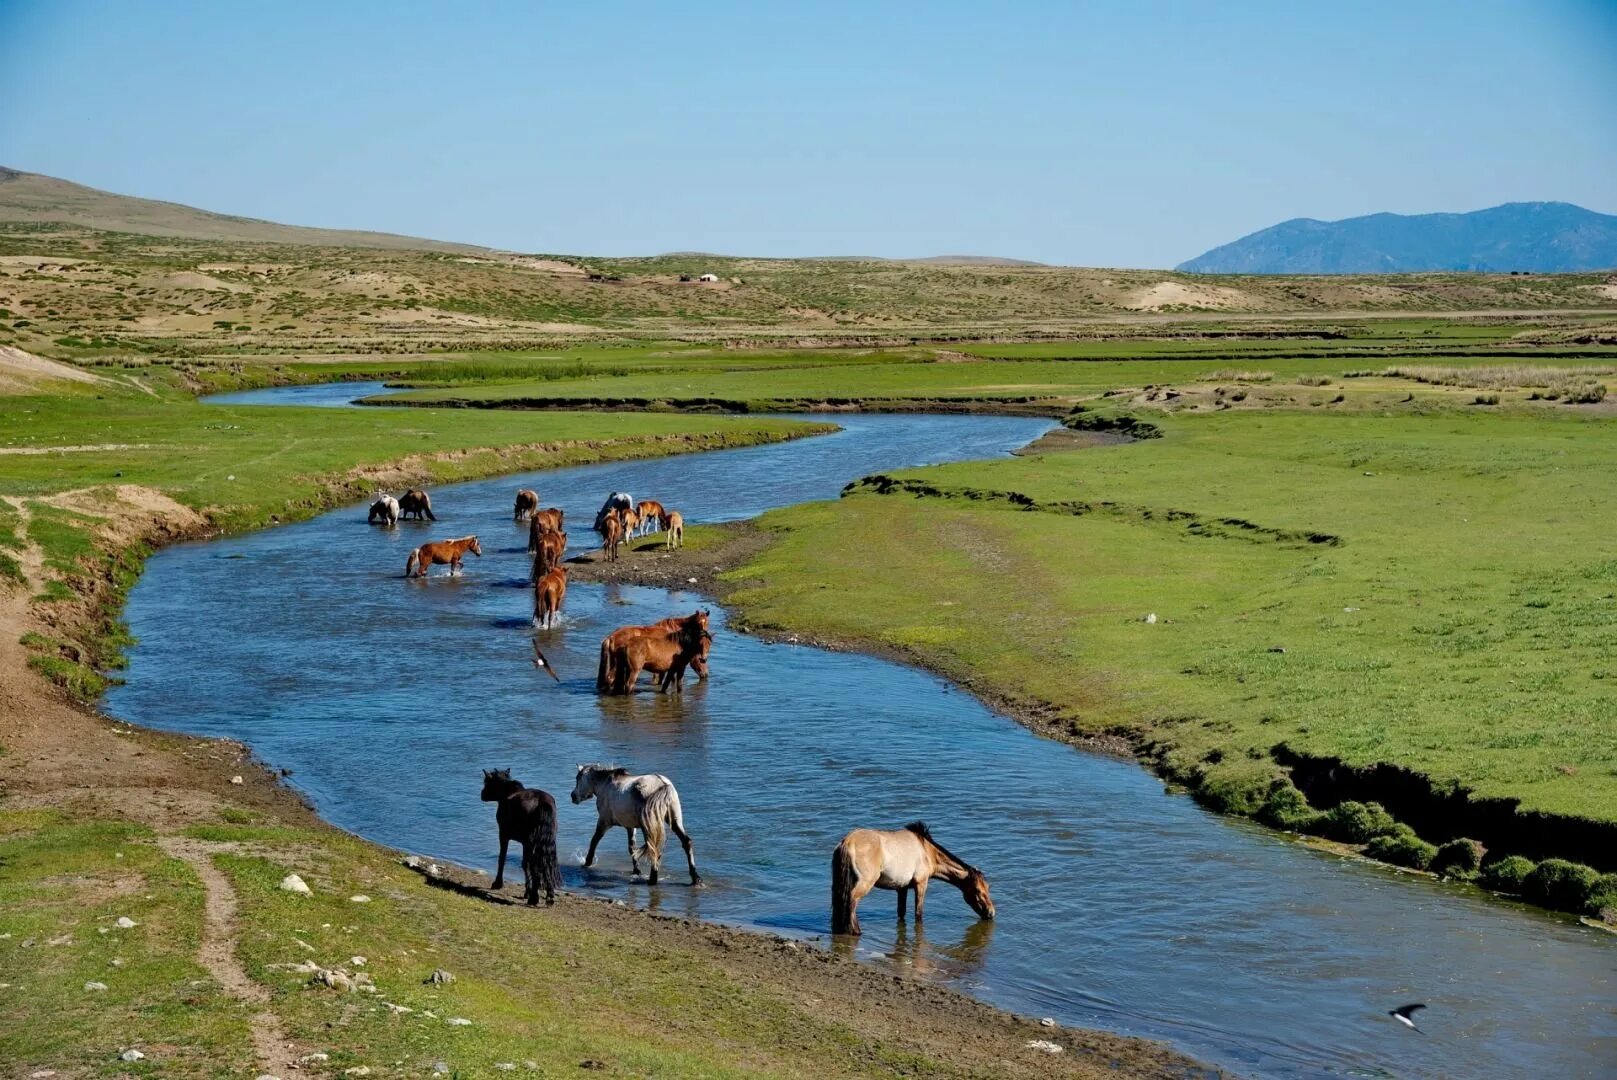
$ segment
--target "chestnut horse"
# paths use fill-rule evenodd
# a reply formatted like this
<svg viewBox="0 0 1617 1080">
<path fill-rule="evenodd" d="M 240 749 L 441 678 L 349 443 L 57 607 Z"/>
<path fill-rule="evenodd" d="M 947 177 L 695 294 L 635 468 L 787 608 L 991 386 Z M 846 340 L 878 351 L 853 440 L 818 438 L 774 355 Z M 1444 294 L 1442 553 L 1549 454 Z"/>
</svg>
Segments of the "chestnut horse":
<svg viewBox="0 0 1617 1080">
<path fill-rule="evenodd" d="M 437 520 L 433 512 L 429 495 L 422 489 L 410 489 L 399 498 L 402 519 L 408 520 L 413 513 L 416 520 Z"/>
<path fill-rule="evenodd" d="M 368 523 L 374 523 L 380 519 L 384 526 L 392 527 L 398 523 L 400 516 L 400 505 L 397 499 L 387 494 L 383 494 L 371 505 L 368 516 Z"/>
<path fill-rule="evenodd" d="M 543 628 L 549 628 L 559 614 L 565 597 L 567 586 L 567 570 L 565 566 L 555 566 L 542 576 L 535 585 L 535 604 L 533 622 Z"/>
<path fill-rule="evenodd" d="M 616 562 L 619 557 L 619 548 L 623 540 L 624 534 L 623 518 L 615 511 L 608 514 L 602 521 L 599 531 L 603 539 L 603 548 L 608 562 Z"/>
<path fill-rule="evenodd" d="M 660 522 L 665 514 L 665 509 L 659 501 L 651 500 L 642 500 L 635 508 L 643 527 L 643 531 L 647 533 L 653 531 L 654 524 Z"/>
<path fill-rule="evenodd" d="M 650 670 L 655 676 L 675 672 L 675 689 L 682 685 L 682 673 L 702 652 L 704 641 L 710 639 L 707 612 L 699 610 L 684 618 L 675 620 L 673 629 L 658 628 L 638 630 L 615 641 L 610 636 L 602 641 L 597 684 L 604 693 L 631 694 L 641 672 Z M 658 692 L 666 692 L 668 685 L 665 679 Z"/>
<path fill-rule="evenodd" d="M 661 520 L 662 526 L 666 533 L 666 547 L 671 550 L 682 545 L 683 541 L 684 521 L 681 513 L 676 510 L 665 513 Z"/>
<path fill-rule="evenodd" d="M 915 891 L 915 922 L 922 922 L 924 901 L 929 880 L 936 878 L 957 886 L 969 906 L 982 918 L 991 920 L 996 916 L 987 881 L 981 871 L 954 856 L 933 839 L 925 823 L 917 821 L 895 831 L 857 829 L 845 835 L 832 856 L 832 933 L 857 935 L 861 933 L 856 910 L 861 899 L 875 887 L 898 891 L 898 919 L 904 919 L 908 889 Z"/>
<path fill-rule="evenodd" d="M 530 580 L 536 582 L 551 570 L 560 565 L 565 554 L 568 535 L 564 532 L 547 532 L 539 538 L 531 573 Z"/>
<path fill-rule="evenodd" d="M 412 566 L 418 570 L 416 576 L 425 577 L 429 566 L 448 564 L 452 575 L 460 572 L 464 555 L 468 552 L 481 558 L 481 548 L 476 535 L 453 540 L 429 542 L 418 547 L 411 552 L 407 560 L 405 571 L 405 578 L 412 576 Z"/>
<path fill-rule="evenodd" d="M 538 549 L 540 537 L 550 532 L 561 532 L 563 528 L 564 511 L 555 507 L 544 510 L 533 510 L 530 519 L 528 550 L 529 554 L 535 553 Z"/>
<path fill-rule="evenodd" d="M 485 770 L 481 800 L 498 803 L 496 817 L 499 833 L 500 849 L 497 873 L 491 887 L 497 892 L 502 887 L 509 842 L 514 839 L 521 845 L 525 900 L 530 905 L 537 905 L 539 890 L 545 891 L 547 907 L 553 904 L 560 880 L 556 843 L 556 807 L 553 797 L 540 789 L 529 789 L 511 777 L 509 769 Z"/>
<path fill-rule="evenodd" d="M 539 498 L 537 493 L 530 489 L 521 489 L 516 493 L 514 506 L 513 521 L 518 522 L 535 512 L 538 508 Z"/>
<path fill-rule="evenodd" d="M 677 631 L 684 617 L 674 616 L 650 625 L 621 627 L 603 640 L 600 664 L 598 670 L 597 689 L 605 691 L 616 678 L 612 659 L 625 648 L 632 637 L 641 634 Z M 696 655 L 689 660 L 689 667 L 704 681 L 709 675 L 708 661 L 712 642 L 711 633 L 705 633 Z M 662 673 L 658 690 L 666 690 L 672 680 L 676 690 L 682 690 L 683 668 Z M 703 629 L 708 628 L 704 619 Z"/>
</svg>

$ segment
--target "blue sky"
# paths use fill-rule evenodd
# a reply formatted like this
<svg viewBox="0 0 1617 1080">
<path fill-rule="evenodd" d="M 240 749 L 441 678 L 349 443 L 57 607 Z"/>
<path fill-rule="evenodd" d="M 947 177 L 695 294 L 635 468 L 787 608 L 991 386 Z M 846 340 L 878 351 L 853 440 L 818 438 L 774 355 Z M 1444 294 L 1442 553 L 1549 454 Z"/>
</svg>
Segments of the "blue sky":
<svg viewBox="0 0 1617 1080">
<path fill-rule="evenodd" d="M 1617 0 L 1276 2 L 730 4 L 725 2 L 574 4 L 44 2 L 0 0 L 0 163 L 112 190 L 291 223 L 386 230 L 530 251 L 606 254 L 699 250 L 761 255 L 995 254 L 1077 265 L 1166 266 L 1284 218 L 1474 209 L 1512 200 L 1561 199 L 1617 213 Z"/>
</svg>

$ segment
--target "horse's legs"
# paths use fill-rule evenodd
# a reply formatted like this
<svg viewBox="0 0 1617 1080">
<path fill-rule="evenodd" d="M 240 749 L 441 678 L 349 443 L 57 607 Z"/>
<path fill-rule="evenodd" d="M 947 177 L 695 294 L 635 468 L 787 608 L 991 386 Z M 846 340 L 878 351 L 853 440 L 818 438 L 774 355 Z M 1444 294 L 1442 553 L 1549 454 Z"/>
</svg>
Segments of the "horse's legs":
<svg viewBox="0 0 1617 1080">
<path fill-rule="evenodd" d="M 924 917 L 923 913 L 924 901 L 929 881 L 927 878 L 921 878 L 912 885 L 915 891 L 915 920 L 917 924 L 921 923 Z"/>
<path fill-rule="evenodd" d="M 897 919 L 902 923 L 906 916 L 908 887 L 900 887 L 897 891 Z"/>
<path fill-rule="evenodd" d="M 587 852 L 586 858 L 583 864 L 586 868 L 593 865 L 598 845 L 609 829 L 611 824 L 603 818 L 598 821 Z"/>
<path fill-rule="evenodd" d="M 631 865 L 632 875 L 638 876 L 640 872 L 634 840 L 634 826 L 625 826 L 628 844 L 628 849 Z M 655 860 L 653 860 L 650 881 L 651 885 L 656 883 L 657 871 Z"/>
<path fill-rule="evenodd" d="M 874 887 L 877 878 L 874 876 L 867 878 L 861 874 L 850 892 L 849 913 L 849 934 L 858 935 L 862 932 L 857 917 L 857 909 L 860 902 Z"/>
<path fill-rule="evenodd" d="M 643 665 L 632 660 L 628 664 L 622 686 L 622 693 L 632 694 L 643 669 Z"/>
<path fill-rule="evenodd" d="M 675 815 L 670 819 L 669 826 L 681 843 L 686 855 L 692 886 L 701 885 L 701 879 L 698 873 L 694 859 L 693 843 L 689 835 L 685 830 L 679 816 Z"/>
<path fill-rule="evenodd" d="M 500 838 L 500 848 L 497 873 L 492 886 L 492 890 L 499 890 L 503 885 L 503 874 L 507 859 L 509 837 L 502 831 Z"/>
</svg>

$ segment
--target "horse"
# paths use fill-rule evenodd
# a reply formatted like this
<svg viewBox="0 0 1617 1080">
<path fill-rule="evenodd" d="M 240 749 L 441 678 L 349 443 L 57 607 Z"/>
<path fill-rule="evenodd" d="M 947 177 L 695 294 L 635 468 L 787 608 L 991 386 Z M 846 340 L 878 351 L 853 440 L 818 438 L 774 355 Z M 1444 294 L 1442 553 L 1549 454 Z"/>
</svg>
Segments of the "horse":
<svg viewBox="0 0 1617 1080">
<path fill-rule="evenodd" d="M 461 572 L 463 555 L 469 552 L 481 558 L 481 548 L 476 536 L 469 536 L 455 540 L 436 541 L 423 544 L 412 551 L 407 559 L 405 577 L 412 577 L 412 566 L 418 570 L 417 576 L 425 578 L 429 565 L 449 564 L 451 575 Z"/>
<path fill-rule="evenodd" d="M 641 524 L 641 519 L 635 509 L 626 509 L 617 512 L 622 527 L 625 541 L 631 541 L 634 537 Z"/>
<path fill-rule="evenodd" d="M 499 832 L 500 849 L 497 872 L 491 888 L 495 891 L 502 889 L 509 842 L 514 839 L 521 845 L 525 900 L 531 906 L 537 906 L 539 890 L 544 889 L 547 907 L 553 905 L 560 880 L 557 852 L 557 824 L 556 805 L 552 796 L 540 789 L 530 789 L 511 778 L 509 769 L 485 770 L 481 799 L 486 802 L 497 802 L 496 819 Z"/>
<path fill-rule="evenodd" d="M 662 516 L 661 523 L 666 535 L 666 547 L 670 550 L 682 546 L 683 540 L 684 522 L 681 512 L 677 511 L 669 511 Z"/>
<path fill-rule="evenodd" d="M 374 523 L 380 519 L 383 525 L 390 527 L 394 526 L 398 523 L 400 516 L 400 505 L 397 499 L 387 494 L 383 494 L 371 505 L 368 516 L 368 523 Z"/>
<path fill-rule="evenodd" d="M 695 863 L 692 840 L 684 827 L 679 796 L 672 782 L 665 776 L 653 774 L 633 776 L 626 769 L 591 764 L 579 766 L 571 799 L 575 805 L 593 797 L 597 804 L 598 820 L 583 866 L 587 868 L 593 865 L 598 844 L 610 828 L 620 825 L 627 830 L 632 872 L 639 875 L 639 857 L 646 856 L 650 863 L 648 884 L 657 885 L 666 829 L 671 829 L 682 845 L 687 859 L 692 887 L 700 887 L 702 882 Z M 634 844 L 634 831 L 637 827 L 641 830 L 645 843 L 637 850 Z"/>
<path fill-rule="evenodd" d="M 625 492 L 613 492 L 605 501 L 596 515 L 593 526 L 596 531 L 600 531 L 607 516 L 614 510 L 629 509 L 633 508 L 635 504 L 630 495 Z"/>
<path fill-rule="evenodd" d="M 534 510 L 530 517 L 528 548 L 529 555 L 535 553 L 538 549 L 540 538 L 548 532 L 561 532 L 563 528 L 564 513 L 559 507 L 543 510 Z"/>
<path fill-rule="evenodd" d="M 556 566 L 543 575 L 535 584 L 535 606 L 533 619 L 535 624 L 548 629 L 559 614 L 565 597 L 567 586 L 567 570 L 565 566 Z"/>
<path fill-rule="evenodd" d="M 539 498 L 537 493 L 530 489 L 521 489 L 516 492 L 513 515 L 513 521 L 518 522 L 530 515 L 538 509 Z"/>
<path fill-rule="evenodd" d="M 616 562 L 619 557 L 619 548 L 622 542 L 624 532 L 622 520 L 617 513 L 608 513 L 598 531 L 603 539 L 603 549 L 609 562 Z"/>
<path fill-rule="evenodd" d="M 598 667 L 597 690 L 606 691 L 616 680 L 617 674 L 615 660 L 625 649 L 632 638 L 642 634 L 677 631 L 685 617 L 673 616 L 662 620 L 655 624 L 619 628 L 603 639 Z M 708 676 L 708 660 L 712 639 L 707 630 L 706 611 L 702 611 L 701 627 L 704 632 L 696 654 L 689 661 L 689 665 L 704 681 Z M 672 671 L 662 673 L 659 690 L 666 690 Z M 682 689 L 683 668 L 681 670 L 676 689 Z"/>
<path fill-rule="evenodd" d="M 643 500 L 638 503 L 635 508 L 646 533 L 651 532 L 653 523 L 658 522 L 665 516 L 664 506 L 658 501 L 652 500 Z"/>
<path fill-rule="evenodd" d="M 935 840 L 924 823 L 916 821 L 895 832 L 859 828 L 846 835 L 833 852 L 831 868 L 832 886 L 832 933 L 860 935 L 856 906 L 875 887 L 898 892 L 898 916 L 901 921 L 905 915 L 907 889 L 915 892 L 915 920 L 918 926 L 923 919 L 923 908 L 928 882 L 935 877 L 958 887 L 967 903 L 981 919 L 995 919 L 995 907 L 990 897 L 989 884 L 981 871 L 952 855 Z"/>
<path fill-rule="evenodd" d="M 402 519 L 408 520 L 413 513 L 416 520 L 437 520 L 433 512 L 429 495 L 422 489 L 410 489 L 399 498 Z"/>
<path fill-rule="evenodd" d="M 630 633 L 609 635 L 601 644 L 597 686 L 603 693 L 632 694 L 641 671 L 649 671 L 656 675 L 674 673 L 673 688 L 682 689 L 682 673 L 702 652 L 705 643 L 712 638 L 708 630 L 708 612 L 699 610 L 684 618 L 670 620 L 650 628 L 632 628 Z M 659 692 L 666 692 L 671 684 L 665 679 L 659 684 Z"/>
<path fill-rule="evenodd" d="M 532 569 L 531 578 L 535 583 L 551 570 L 560 565 L 565 553 L 568 535 L 564 532 L 550 532 L 544 534 L 539 538 Z"/>
</svg>

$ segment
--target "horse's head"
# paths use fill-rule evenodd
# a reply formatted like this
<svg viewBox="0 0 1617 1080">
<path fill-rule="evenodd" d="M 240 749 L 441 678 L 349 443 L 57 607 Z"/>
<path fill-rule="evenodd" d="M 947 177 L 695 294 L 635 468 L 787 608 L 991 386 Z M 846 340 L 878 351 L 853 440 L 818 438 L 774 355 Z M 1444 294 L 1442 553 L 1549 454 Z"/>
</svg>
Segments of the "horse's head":
<svg viewBox="0 0 1617 1080">
<path fill-rule="evenodd" d="M 481 547 L 477 537 L 473 536 L 468 538 L 469 541 L 467 550 L 476 556 L 481 557 L 482 553 Z"/>
<path fill-rule="evenodd" d="M 482 801 L 499 801 L 521 786 L 511 778 L 509 769 L 502 769 L 490 770 L 483 770 L 484 780 L 481 796 Z"/>
<path fill-rule="evenodd" d="M 995 919 L 996 909 L 990 895 L 989 883 L 981 871 L 974 867 L 967 867 L 967 875 L 960 883 L 961 892 L 967 903 L 980 918 L 990 920 Z"/>
<path fill-rule="evenodd" d="M 579 764 L 575 784 L 570 796 L 572 804 L 578 804 L 594 796 L 597 771 L 597 766 L 585 764 Z"/>
</svg>

